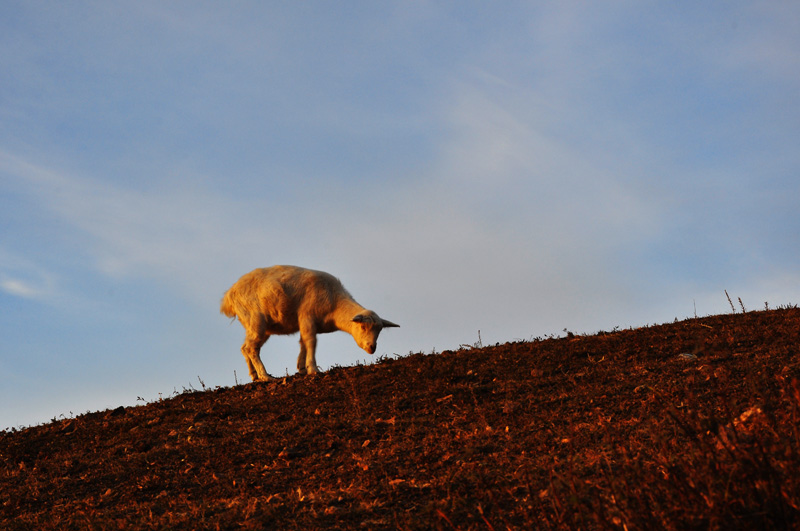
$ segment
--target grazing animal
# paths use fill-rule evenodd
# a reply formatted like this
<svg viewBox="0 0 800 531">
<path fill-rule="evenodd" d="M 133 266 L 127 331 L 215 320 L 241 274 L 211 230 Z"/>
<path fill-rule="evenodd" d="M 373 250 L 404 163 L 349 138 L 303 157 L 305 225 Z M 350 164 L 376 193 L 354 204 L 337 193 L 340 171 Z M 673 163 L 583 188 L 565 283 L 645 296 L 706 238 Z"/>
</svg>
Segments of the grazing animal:
<svg viewBox="0 0 800 531">
<path fill-rule="evenodd" d="M 220 312 L 227 316 L 238 318 L 245 330 L 246 337 L 241 350 L 247 362 L 249 373 L 253 381 L 270 379 L 260 358 L 260 349 L 270 336 L 300 333 L 300 350 L 297 366 L 299 374 L 313 374 L 317 372 L 316 353 L 317 334 L 341 330 L 352 335 L 359 347 L 372 355 L 376 350 L 376 341 L 383 328 L 400 326 L 377 316 L 375 312 L 366 309 L 356 302 L 338 279 L 327 273 L 294 266 L 279 265 L 255 270 L 242 276 L 223 296 Z"/>
</svg>

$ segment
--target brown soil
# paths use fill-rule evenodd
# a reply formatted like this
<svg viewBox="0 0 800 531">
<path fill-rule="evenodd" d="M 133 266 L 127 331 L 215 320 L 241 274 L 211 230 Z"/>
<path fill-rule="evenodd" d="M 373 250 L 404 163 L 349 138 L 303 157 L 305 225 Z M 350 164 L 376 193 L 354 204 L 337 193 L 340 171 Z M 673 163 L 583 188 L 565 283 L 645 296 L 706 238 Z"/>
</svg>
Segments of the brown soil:
<svg viewBox="0 0 800 531">
<path fill-rule="evenodd" d="M 709 317 L 635 329 L 546 339 L 383 360 L 375 365 L 337 368 L 314 377 L 299 377 L 182 394 L 142 406 L 91 413 L 32 428 L 0 432 L 0 529 L 549 529 L 553 528 L 676 529 L 800 528 L 800 309 L 786 309 Z"/>
</svg>

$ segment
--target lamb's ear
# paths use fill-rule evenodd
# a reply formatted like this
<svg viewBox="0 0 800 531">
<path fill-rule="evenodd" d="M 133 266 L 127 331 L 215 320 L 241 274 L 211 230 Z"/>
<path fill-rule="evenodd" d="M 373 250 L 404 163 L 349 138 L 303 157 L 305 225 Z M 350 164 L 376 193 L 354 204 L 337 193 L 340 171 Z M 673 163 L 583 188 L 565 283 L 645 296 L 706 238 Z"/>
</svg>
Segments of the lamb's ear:
<svg viewBox="0 0 800 531">
<path fill-rule="evenodd" d="M 391 327 L 399 327 L 401 326 L 390 321 L 384 319 L 380 319 L 382 320 L 382 325 L 384 328 Z"/>
<path fill-rule="evenodd" d="M 364 315 L 360 314 L 355 315 L 352 320 L 353 322 L 362 323 L 366 320 L 365 319 Z"/>
</svg>

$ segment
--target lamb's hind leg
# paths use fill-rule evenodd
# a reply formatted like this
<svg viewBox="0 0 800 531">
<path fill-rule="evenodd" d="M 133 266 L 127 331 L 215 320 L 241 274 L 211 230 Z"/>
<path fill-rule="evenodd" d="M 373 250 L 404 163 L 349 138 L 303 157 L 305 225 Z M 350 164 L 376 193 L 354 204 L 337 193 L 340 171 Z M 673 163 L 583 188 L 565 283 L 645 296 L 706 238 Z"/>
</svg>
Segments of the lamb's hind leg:
<svg viewBox="0 0 800 531">
<path fill-rule="evenodd" d="M 260 349 L 270 336 L 268 335 L 260 336 L 256 336 L 248 334 L 241 349 L 246 360 L 250 376 L 253 381 L 264 380 L 269 380 L 273 378 L 267 372 L 260 358 Z"/>
</svg>

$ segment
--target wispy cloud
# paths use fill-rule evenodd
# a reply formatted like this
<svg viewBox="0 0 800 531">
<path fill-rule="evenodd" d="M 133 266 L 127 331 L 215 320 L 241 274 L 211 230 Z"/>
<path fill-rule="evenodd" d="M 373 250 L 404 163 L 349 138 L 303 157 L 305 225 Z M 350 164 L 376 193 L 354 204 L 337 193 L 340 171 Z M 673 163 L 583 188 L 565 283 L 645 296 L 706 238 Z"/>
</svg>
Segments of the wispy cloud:
<svg viewBox="0 0 800 531">
<path fill-rule="evenodd" d="M 202 258 L 209 256 L 231 256 L 237 240 L 247 240 L 253 236 L 247 225 L 238 228 L 234 221 L 242 205 L 213 196 L 208 191 L 186 187 L 143 190 L 42 167 L 6 153 L 0 153 L 0 169 L 17 182 L 12 186 L 28 195 L 31 201 L 74 230 L 70 241 L 64 243 L 87 257 L 95 271 L 110 278 L 152 278 L 166 280 L 188 291 L 198 287 L 191 279 L 210 264 Z M 188 285 L 180 286 L 183 278 Z"/>
<path fill-rule="evenodd" d="M 56 276 L 34 261 L 11 250 L 4 245 L 0 245 L 0 291 L 15 297 L 46 302 L 59 295 L 59 291 L 56 280 Z"/>
<path fill-rule="evenodd" d="M 6 278 L 0 278 L 0 289 L 9 294 L 25 298 L 38 298 L 43 292 L 42 290 L 34 286 L 23 280 L 2 276 Z"/>
</svg>

